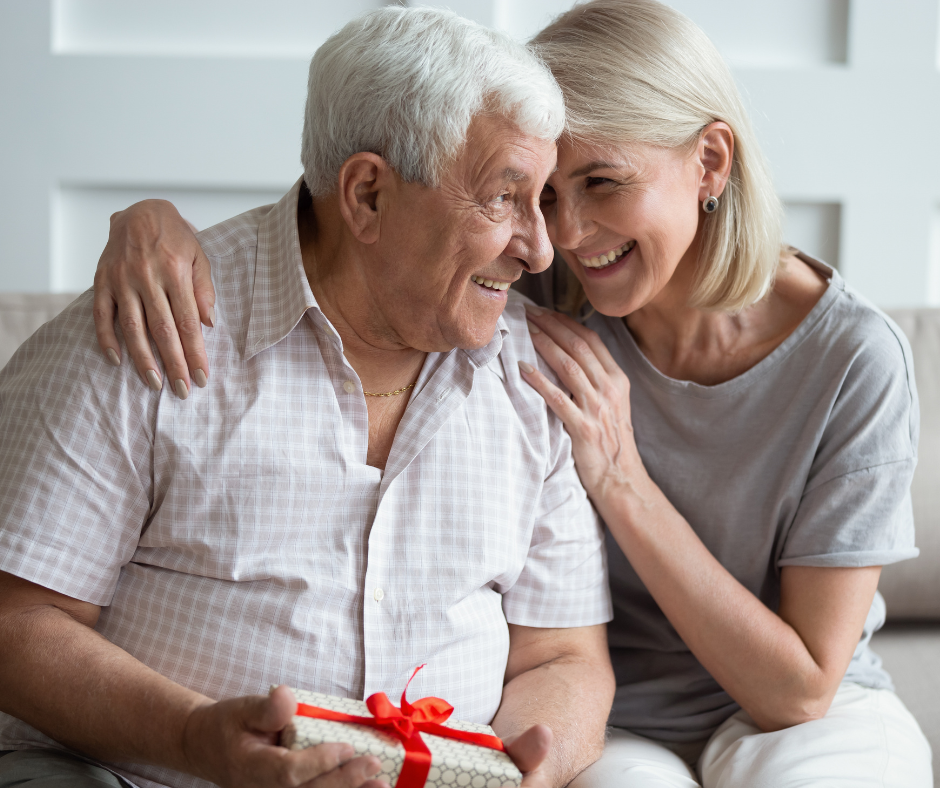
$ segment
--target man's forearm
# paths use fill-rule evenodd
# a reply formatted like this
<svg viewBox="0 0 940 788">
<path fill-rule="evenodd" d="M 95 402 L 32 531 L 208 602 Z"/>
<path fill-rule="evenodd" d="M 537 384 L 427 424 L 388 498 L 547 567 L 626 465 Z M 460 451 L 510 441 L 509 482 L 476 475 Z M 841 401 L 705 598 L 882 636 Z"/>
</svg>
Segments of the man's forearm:
<svg viewBox="0 0 940 788">
<path fill-rule="evenodd" d="M 607 652 L 605 627 L 590 628 L 577 652 L 566 651 L 511 678 L 504 687 L 502 702 L 492 725 L 497 734 L 504 739 L 512 739 L 536 724 L 542 723 L 552 728 L 553 740 L 545 770 L 550 785 L 556 788 L 567 785 L 577 774 L 600 757 L 604 745 L 606 725 L 614 694 L 615 683 Z"/>
<path fill-rule="evenodd" d="M 183 733 L 191 710 L 212 701 L 161 676 L 58 608 L 42 604 L 32 608 L 8 612 L 0 617 L 0 706 L 2 710 L 24 721 L 68 747 L 103 760 L 124 760 L 154 763 L 189 772 L 183 747 Z"/>
</svg>

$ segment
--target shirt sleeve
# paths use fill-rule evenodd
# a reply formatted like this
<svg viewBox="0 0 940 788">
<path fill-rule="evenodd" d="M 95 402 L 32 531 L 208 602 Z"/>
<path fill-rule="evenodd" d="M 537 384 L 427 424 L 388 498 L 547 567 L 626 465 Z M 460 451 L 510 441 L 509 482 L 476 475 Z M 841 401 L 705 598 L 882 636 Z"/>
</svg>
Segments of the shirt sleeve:
<svg viewBox="0 0 940 788">
<path fill-rule="evenodd" d="M 88 291 L 23 344 L 0 374 L 0 532 L 0 569 L 77 599 L 104 606 L 110 603 L 122 568 L 132 557 L 151 508 L 153 427 L 159 396 L 147 388 L 128 362 L 114 368 L 104 358 L 97 345 L 92 317 L 92 292 Z"/>
<path fill-rule="evenodd" d="M 919 409 L 910 348 L 902 332 L 885 317 L 873 312 L 865 327 L 866 337 L 850 352 L 844 365 L 825 358 L 818 363 L 833 363 L 840 388 L 814 459 L 798 509 L 778 561 L 778 566 L 856 567 L 882 565 L 915 557 L 913 513 L 910 488 L 915 467 L 919 427 Z"/>
<path fill-rule="evenodd" d="M 570 439 L 561 421 L 551 413 L 539 396 L 538 407 L 543 408 L 548 451 L 545 479 L 534 518 L 534 528 L 525 564 L 516 582 L 503 594 L 503 609 L 508 623 L 548 629 L 597 625 L 613 619 L 602 524 L 586 495 L 575 468 Z M 523 358 L 554 379 L 554 373 L 536 353 L 524 328 L 526 342 Z M 518 377 L 517 365 L 514 359 L 506 367 L 508 376 Z M 535 393 L 520 377 L 517 383 Z"/>
</svg>

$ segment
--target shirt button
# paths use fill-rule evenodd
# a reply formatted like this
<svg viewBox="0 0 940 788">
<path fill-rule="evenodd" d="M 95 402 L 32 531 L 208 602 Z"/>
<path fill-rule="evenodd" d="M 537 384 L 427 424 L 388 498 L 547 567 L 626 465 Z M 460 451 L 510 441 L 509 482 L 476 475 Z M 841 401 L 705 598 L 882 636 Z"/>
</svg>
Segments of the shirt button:
<svg viewBox="0 0 940 788">
<path fill-rule="evenodd" d="M 348 380 L 343 383 L 343 388 L 345 392 L 351 394 L 356 391 L 356 386 L 354 382 Z"/>
<path fill-rule="evenodd" d="M 377 587 L 374 591 L 373 595 L 376 602 L 381 602 L 384 598 L 385 594 L 383 589 L 381 587 Z"/>
</svg>

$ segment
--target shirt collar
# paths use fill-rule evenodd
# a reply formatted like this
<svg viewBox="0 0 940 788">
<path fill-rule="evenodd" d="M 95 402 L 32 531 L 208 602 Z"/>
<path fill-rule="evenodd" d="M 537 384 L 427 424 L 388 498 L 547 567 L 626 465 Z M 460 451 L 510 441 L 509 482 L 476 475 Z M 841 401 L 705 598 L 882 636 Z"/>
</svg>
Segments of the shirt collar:
<svg viewBox="0 0 940 788">
<path fill-rule="evenodd" d="M 296 327 L 308 309 L 320 310 L 308 282 L 301 255 L 297 222 L 297 206 L 303 181 L 301 177 L 289 191 L 265 216 L 259 225 L 255 274 L 245 351 L 246 360 L 281 341 Z M 493 338 L 483 347 L 463 351 L 475 369 L 484 367 L 496 359 L 501 349 L 503 338 L 509 331 L 503 315 L 499 316 Z"/>
<path fill-rule="evenodd" d="M 275 204 L 262 220 L 259 227 L 255 274 L 245 351 L 246 360 L 279 342 L 294 329 L 308 309 L 313 308 L 319 310 L 305 273 L 300 250 L 297 223 L 297 207 L 302 181 L 301 177 L 279 202 Z"/>
</svg>

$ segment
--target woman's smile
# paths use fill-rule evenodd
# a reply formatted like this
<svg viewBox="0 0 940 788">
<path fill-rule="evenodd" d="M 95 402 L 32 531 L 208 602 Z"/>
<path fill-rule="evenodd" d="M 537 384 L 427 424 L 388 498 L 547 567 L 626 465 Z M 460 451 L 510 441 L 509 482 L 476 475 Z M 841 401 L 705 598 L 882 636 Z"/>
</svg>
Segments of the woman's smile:
<svg viewBox="0 0 940 788">
<path fill-rule="evenodd" d="M 579 262 L 582 266 L 592 269 L 603 269 L 608 267 L 626 257 L 632 250 L 636 244 L 636 240 L 632 240 L 627 242 L 616 248 L 593 256 L 585 257 L 576 255 Z"/>
</svg>

